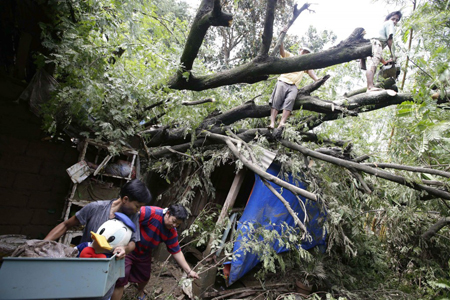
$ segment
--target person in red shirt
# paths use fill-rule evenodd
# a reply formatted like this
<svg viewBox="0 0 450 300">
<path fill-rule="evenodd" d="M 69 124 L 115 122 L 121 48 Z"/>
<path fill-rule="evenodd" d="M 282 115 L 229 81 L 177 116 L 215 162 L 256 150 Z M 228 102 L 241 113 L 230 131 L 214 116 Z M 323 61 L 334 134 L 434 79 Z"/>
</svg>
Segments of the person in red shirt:
<svg viewBox="0 0 450 300">
<path fill-rule="evenodd" d="M 136 243 L 136 248 L 125 257 L 125 277 L 119 278 L 116 284 L 111 300 L 118 300 L 122 298 L 124 287 L 128 282 L 134 282 L 138 284 L 138 299 L 145 300 L 144 289 L 150 278 L 151 272 L 151 257 L 152 249 L 156 248 L 161 242 L 165 243 L 168 250 L 180 266 L 186 273 L 188 277 L 195 278 L 199 278 L 198 274 L 190 268 L 182 252 L 178 242 L 178 236 L 176 228 L 186 220 L 188 215 L 187 211 L 182 205 L 174 204 L 165 209 L 154 206 L 146 206 L 141 208 L 139 221 L 140 233 L 140 241 Z"/>
</svg>

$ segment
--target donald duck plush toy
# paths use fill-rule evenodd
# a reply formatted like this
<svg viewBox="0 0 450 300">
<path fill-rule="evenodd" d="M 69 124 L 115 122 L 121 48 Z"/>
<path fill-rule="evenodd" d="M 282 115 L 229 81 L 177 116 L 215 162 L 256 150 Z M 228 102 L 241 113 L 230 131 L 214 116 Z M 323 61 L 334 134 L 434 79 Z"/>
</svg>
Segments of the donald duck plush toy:
<svg viewBox="0 0 450 300">
<path fill-rule="evenodd" d="M 81 244 L 76 247 L 79 252 L 78 256 L 82 258 L 109 258 L 112 256 L 112 252 L 115 247 L 127 245 L 131 239 L 132 233 L 136 231 L 135 225 L 129 218 L 129 217 L 122 213 L 116 212 L 115 214 L 115 218 L 104 222 L 96 232 L 91 231 L 92 242 L 86 242 Z"/>
</svg>

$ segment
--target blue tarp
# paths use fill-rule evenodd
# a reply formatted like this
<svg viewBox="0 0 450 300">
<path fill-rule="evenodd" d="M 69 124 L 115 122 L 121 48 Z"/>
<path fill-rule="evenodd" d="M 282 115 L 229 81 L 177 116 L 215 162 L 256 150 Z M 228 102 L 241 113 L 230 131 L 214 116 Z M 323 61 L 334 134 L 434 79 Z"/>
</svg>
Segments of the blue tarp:
<svg viewBox="0 0 450 300">
<path fill-rule="evenodd" d="M 241 247 L 241 241 L 249 238 L 248 235 L 248 224 L 251 223 L 257 226 L 262 226 L 266 229 L 281 231 L 282 230 L 280 225 L 284 222 L 291 226 L 294 226 L 294 220 L 280 200 L 264 185 L 259 176 L 255 174 L 255 182 L 254 187 L 242 216 L 239 221 L 237 227 L 237 231 L 241 233 L 234 244 L 233 257 L 231 264 L 229 280 L 229 286 L 243 276 L 258 264 L 259 260 L 257 255 L 249 252 L 245 253 Z M 312 237 L 312 241 L 308 242 L 302 242 L 301 247 L 306 250 L 318 246 L 325 250 L 326 242 L 326 232 L 323 226 L 326 218 L 326 211 L 315 202 L 301 197 L 308 213 L 309 221 L 306 225 L 307 230 Z M 289 191 L 285 189 L 281 189 L 277 184 L 270 183 L 289 203 L 291 207 L 297 214 L 302 223 L 304 219 L 304 213 L 297 197 Z M 288 182 L 301 188 L 306 190 L 306 184 L 295 180 L 290 175 Z M 267 172 L 275 176 L 279 173 L 280 167 L 274 163 L 269 168 Z M 281 247 L 276 242 L 273 246 L 277 253 L 289 251 L 285 248 Z"/>
</svg>

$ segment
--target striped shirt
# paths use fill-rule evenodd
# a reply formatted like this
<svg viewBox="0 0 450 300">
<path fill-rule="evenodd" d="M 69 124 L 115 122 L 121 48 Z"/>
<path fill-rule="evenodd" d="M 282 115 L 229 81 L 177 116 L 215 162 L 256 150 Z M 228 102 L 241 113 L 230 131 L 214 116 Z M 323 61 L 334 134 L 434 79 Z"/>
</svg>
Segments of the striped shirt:
<svg viewBox="0 0 450 300">
<path fill-rule="evenodd" d="M 175 254 L 181 251 L 178 241 L 178 235 L 175 228 L 167 229 L 164 224 L 164 216 L 162 208 L 154 206 L 143 206 L 141 208 L 139 220 L 140 230 L 140 241 L 136 243 L 136 247 L 134 252 L 137 257 L 142 257 L 148 254 L 162 242 L 166 244 L 167 249 L 171 254 Z"/>
</svg>

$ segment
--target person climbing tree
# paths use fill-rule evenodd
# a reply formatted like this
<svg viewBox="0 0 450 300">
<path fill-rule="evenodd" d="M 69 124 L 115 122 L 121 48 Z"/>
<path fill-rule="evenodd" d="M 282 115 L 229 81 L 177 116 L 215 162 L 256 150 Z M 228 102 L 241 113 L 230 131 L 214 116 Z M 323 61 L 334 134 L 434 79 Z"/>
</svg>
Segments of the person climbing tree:
<svg viewBox="0 0 450 300">
<path fill-rule="evenodd" d="M 298 87 L 303 77 L 303 73 L 307 73 L 316 82 L 318 78 L 313 70 L 303 71 L 293 72 L 280 75 L 278 79 L 269 101 L 269 104 L 271 108 L 269 129 L 274 129 L 277 115 L 280 110 L 283 110 L 282 116 L 278 128 L 284 127 L 293 109 L 298 90 Z M 282 42 L 279 51 L 282 58 L 284 58 L 293 56 L 293 54 L 285 50 Z M 299 55 L 304 55 L 312 52 L 308 47 L 304 47 L 299 50 Z M 286 32 L 287 28 L 285 27 L 282 32 Z"/>
<path fill-rule="evenodd" d="M 385 21 L 379 31 L 375 37 L 371 38 L 372 50 L 372 56 L 367 57 L 367 68 L 366 72 L 367 82 L 367 92 L 374 91 L 379 91 L 383 89 L 374 86 L 374 75 L 377 67 L 380 62 L 384 65 L 395 61 L 395 49 L 393 41 L 393 37 L 395 32 L 395 27 L 402 17 L 402 13 L 399 11 L 395 11 L 390 13 L 386 16 Z M 391 59 L 385 61 L 382 56 L 382 51 L 386 46 L 386 44 L 389 48 L 391 53 Z"/>
</svg>

